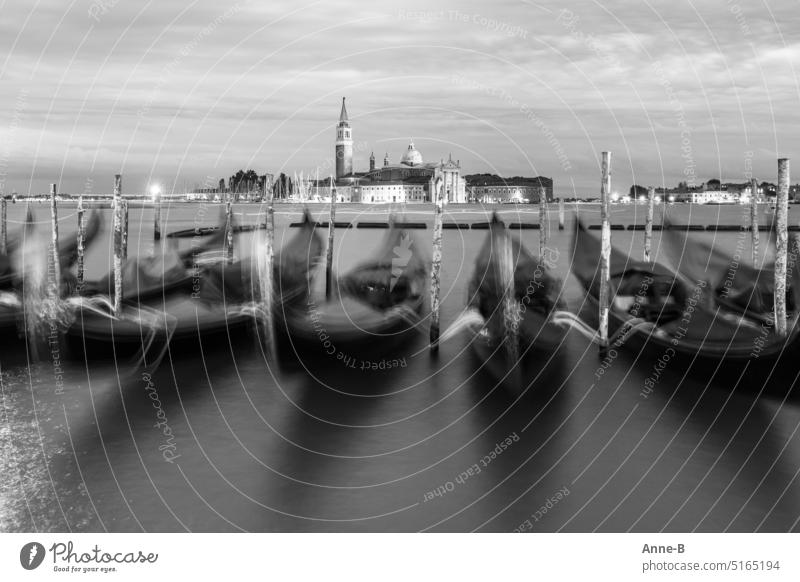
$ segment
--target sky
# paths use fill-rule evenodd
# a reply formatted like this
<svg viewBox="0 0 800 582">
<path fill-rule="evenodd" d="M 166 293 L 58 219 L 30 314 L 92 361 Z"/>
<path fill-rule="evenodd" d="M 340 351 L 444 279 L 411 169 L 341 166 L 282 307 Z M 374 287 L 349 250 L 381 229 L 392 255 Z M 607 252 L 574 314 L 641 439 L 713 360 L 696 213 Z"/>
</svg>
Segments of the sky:
<svg viewBox="0 0 800 582">
<path fill-rule="evenodd" d="M 792 157 L 800 148 L 800 11 L 795 0 L 544 1 L 510 0 L 441 2 L 265 1 L 0 0 L 0 193 L 40 193 L 56 182 L 61 192 L 110 193 L 115 173 L 122 173 L 124 193 L 142 192 L 155 182 L 168 192 L 214 184 L 241 169 L 329 176 L 333 167 L 335 130 L 342 99 L 346 95 L 355 145 L 355 170 L 367 170 L 371 151 L 381 164 L 385 153 L 397 163 L 412 137 L 426 162 L 451 157 L 460 161 L 463 174 L 484 173 L 553 177 L 557 196 L 595 196 L 599 193 L 601 151 L 612 151 L 612 189 L 623 192 L 634 183 L 647 186 L 699 184 L 709 179 L 777 181 L 777 157 Z"/>
</svg>

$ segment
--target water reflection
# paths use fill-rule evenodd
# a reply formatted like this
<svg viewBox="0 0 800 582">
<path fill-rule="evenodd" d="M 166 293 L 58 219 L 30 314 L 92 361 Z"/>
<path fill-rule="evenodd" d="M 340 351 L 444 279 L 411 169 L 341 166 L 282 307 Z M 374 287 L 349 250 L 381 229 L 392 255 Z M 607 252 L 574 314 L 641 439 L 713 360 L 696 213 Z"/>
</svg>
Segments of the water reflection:
<svg viewBox="0 0 800 582">
<path fill-rule="evenodd" d="M 73 363 L 65 368 L 64 392 L 56 393 L 51 364 L 28 365 L 24 347 L 3 339 L 2 366 L 2 499 L 0 529 L 7 531 L 420 531 L 560 531 L 754 531 L 798 530 L 800 490 L 797 432 L 800 421 L 797 398 L 786 398 L 796 381 L 791 375 L 772 379 L 772 395 L 758 397 L 765 375 L 751 372 L 740 381 L 721 368 L 710 383 L 711 370 L 666 368 L 651 392 L 642 395 L 654 361 L 624 350 L 600 376 L 597 348 L 573 331 L 553 361 L 541 360 L 527 374 L 537 382 L 521 396 L 497 387 L 469 348 L 470 337 L 459 336 L 432 357 L 426 347 L 427 322 L 419 335 L 406 349 L 406 367 L 372 371 L 349 369 L 337 361 L 303 359 L 304 366 L 279 366 L 267 361 L 255 334 L 219 339 L 190 354 L 170 351 L 148 381 L 138 370 L 117 369 L 112 362 Z M 441 315 L 445 326 L 464 308 L 470 254 L 480 246 L 484 233 L 446 232 L 443 282 L 447 297 Z M 345 271 L 376 234 L 351 231 L 337 243 L 338 267 Z M 569 257 L 565 251 L 557 259 L 570 309 L 577 310 L 582 299 L 568 273 Z M 615 245 L 639 249 L 639 233 L 615 233 Z M 101 272 L 106 256 L 93 255 L 86 263 Z M 520 232 L 527 245 L 536 249 L 538 233 Z M 138 222 L 150 220 L 133 212 L 130 232 L 139 232 Z M 553 233 L 557 248 L 568 249 L 566 235 Z M 258 236 L 249 235 L 236 252 L 245 252 Z M 189 208 L 180 220 L 192 227 L 194 216 Z M 281 234 L 296 214 L 278 220 Z"/>
</svg>

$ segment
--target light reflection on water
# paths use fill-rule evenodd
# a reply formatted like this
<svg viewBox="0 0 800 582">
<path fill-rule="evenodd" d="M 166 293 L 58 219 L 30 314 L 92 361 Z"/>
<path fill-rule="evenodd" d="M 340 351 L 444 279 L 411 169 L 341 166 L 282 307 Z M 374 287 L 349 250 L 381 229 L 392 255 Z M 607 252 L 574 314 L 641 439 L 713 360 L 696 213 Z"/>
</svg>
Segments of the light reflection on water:
<svg viewBox="0 0 800 582">
<path fill-rule="evenodd" d="M 67 365 L 63 394 L 56 393 L 51 364 L 25 365 L 25 353 L 9 339 L 2 340 L 2 462 L 0 528 L 5 531 L 235 531 L 514 530 L 528 520 L 533 531 L 778 530 L 798 529 L 799 501 L 798 403 L 774 397 L 756 399 L 758 378 L 736 387 L 700 382 L 668 368 L 648 399 L 639 394 L 653 363 L 622 351 L 601 380 L 594 379 L 599 361 L 595 347 L 571 332 L 560 361 L 547 366 L 536 385 L 519 399 L 492 386 L 469 350 L 467 337 L 456 338 L 432 358 L 426 348 L 427 320 L 413 346 L 408 347 L 407 367 L 383 371 L 348 370 L 338 361 L 306 361 L 307 369 L 268 367 L 254 337 L 208 346 L 191 358 L 171 353 L 147 385 L 139 373 L 100 363 Z M 485 232 L 445 231 L 442 322 L 445 328 L 463 308 L 472 261 Z M 352 267 L 378 243 L 380 231 L 337 230 L 336 270 Z M 570 257 L 569 231 L 556 231 L 553 211 L 552 246 L 559 249 L 558 270 L 566 279 L 565 297 L 574 310 L 582 303 L 577 283 L 567 275 Z M 149 241 L 136 248 L 136 240 L 149 238 L 151 214 L 131 211 L 131 254 L 150 253 Z M 110 267 L 107 232 L 88 255 L 89 277 L 99 277 Z M 198 214 L 197 205 L 171 207 L 165 230 L 192 227 Z M 693 221 L 737 223 L 737 208 L 693 209 Z M 287 222 L 299 219 L 299 209 L 278 206 L 276 239 L 282 243 L 291 232 Z M 614 244 L 640 257 L 642 233 L 614 232 Z M 250 254 L 259 234 L 237 237 L 237 253 Z M 545 513 L 535 513 L 564 487 L 570 493 Z M 538 230 L 518 233 L 532 250 L 538 249 Z M 735 233 L 696 235 L 733 245 Z M 431 230 L 415 233 L 429 257 Z M 242 206 L 245 220 L 255 221 L 258 205 Z M 671 209 L 673 220 L 687 219 L 688 207 Z M 454 220 L 472 221 L 473 216 L 453 207 Z M 618 221 L 633 220 L 633 208 L 618 211 Z M 164 445 L 174 443 L 174 461 L 165 461 Z M 202 219 L 208 225 L 217 218 L 213 206 Z M 581 208 L 591 223 L 597 219 L 591 208 Z M 65 209 L 62 223 L 75 218 Z M 430 220 L 423 214 L 413 214 L 413 220 Z M 345 206 L 337 214 L 350 219 Z M 535 212 L 522 220 L 536 222 Z M 409 213 L 429 210 L 410 206 Z"/>
</svg>

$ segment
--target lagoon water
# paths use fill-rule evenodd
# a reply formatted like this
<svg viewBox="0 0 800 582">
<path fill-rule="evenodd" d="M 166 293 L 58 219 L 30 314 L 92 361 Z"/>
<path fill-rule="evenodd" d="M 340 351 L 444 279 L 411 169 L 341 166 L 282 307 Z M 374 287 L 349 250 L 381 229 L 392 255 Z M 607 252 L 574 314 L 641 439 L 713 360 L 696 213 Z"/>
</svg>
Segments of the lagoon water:
<svg viewBox="0 0 800 582">
<path fill-rule="evenodd" d="M 0 530 L 9 531 L 593 531 L 800 531 L 800 401 L 787 395 L 792 380 L 781 379 L 777 397 L 760 394 L 763 384 L 752 380 L 737 384 L 697 381 L 691 370 L 666 368 L 651 394 L 641 392 L 655 362 L 623 350 L 600 378 L 597 348 L 577 333 L 569 333 L 562 363 L 548 363 L 521 396 L 494 386 L 471 354 L 467 336 L 444 343 L 437 358 L 427 352 L 427 318 L 401 366 L 376 370 L 346 369 L 340 361 L 308 362 L 305 368 L 282 369 L 268 364 L 255 341 L 207 345 L 196 354 L 169 354 L 150 379 L 120 364 L 74 361 L 66 365 L 64 385 L 57 385 L 50 361 L 28 364 L 24 345 L 13 339 L 2 339 L 0 437 L 3 470 L 0 474 Z M 467 280 L 487 231 L 445 230 L 441 327 L 453 322 L 465 304 Z M 383 234 L 380 230 L 337 229 L 334 263 L 342 273 L 368 256 Z M 571 227 L 576 208 L 568 207 L 567 230 L 557 231 L 555 207 L 551 209 L 551 247 L 558 250 L 558 266 L 569 308 L 577 312 L 583 299 L 575 279 L 569 275 Z M 745 224 L 748 210 L 739 207 L 673 205 L 667 210 L 674 223 Z M 215 224 L 220 210 L 216 205 L 176 204 L 164 209 L 164 231 Z M 129 255 L 152 251 L 152 209 L 131 208 Z M 88 254 L 88 278 L 98 278 L 110 269 L 110 211 L 106 210 L 106 229 Z M 276 241 L 284 244 L 302 210 L 299 206 L 276 205 Z M 430 256 L 432 207 L 408 206 L 407 219 L 428 222 L 428 230 L 413 231 L 426 256 Z M 336 220 L 381 220 L 389 208 L 340 205 Z M 445 219 L 461 222 L 486 221 L 491 208 L 451 205 Z M 643 232 L 613 231 L 613 244 L 639 259 Z M 506 222 L 537 222 L 537 207 L 497 207 Z M 644 222 L 645 206 L 614 207 L 614 223 Z M 733 251 L 739 233 L 690 233 Z M 258 223 L 261 206 L 244 203 L 234 208 L 241 223 Z M 63 205 L 60 216 L 62 237 L 74 234 L 75 206 Z M 237 256 L 251 254 L 260 232 L 236 236 Z M 10 204 L 11 234 L 17 233 L 25 208 Z M 534 251 L 538 248 L 539 230 L 514 232 Z M 598 223 L 598 207 L 581 204 L 578 214 L 589 223 Z M 34 208 L 45 234 L 49 211 L 45 204 Z M 326 221 L 327 206 L 311 206 L 314 216 Z M 796 225 L 800 209 L 793 207 L 790 222 Z M 165 426 L 175 437 L 167 444 Z M 149 395 L 157 391 L 159 409 Z M 387 362 L 401 356 L 386 352 Z"/>
</svg>

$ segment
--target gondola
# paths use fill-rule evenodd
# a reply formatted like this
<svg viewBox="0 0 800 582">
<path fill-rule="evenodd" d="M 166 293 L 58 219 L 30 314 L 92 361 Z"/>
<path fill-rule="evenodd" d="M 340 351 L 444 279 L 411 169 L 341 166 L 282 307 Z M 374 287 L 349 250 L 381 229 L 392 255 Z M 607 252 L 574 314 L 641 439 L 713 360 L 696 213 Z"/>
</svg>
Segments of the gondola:
<svg viewBox="0 0 800 582">
<path fill-rule="evenodd" d="M 80 306 L 79 315 L 67 333 L 71 346 L 83 353 L 117 357 L 117 354 L 145 356 L 140 350 L 169 349 L 172 354 L 208 352 L 250 336 L 246 332 L 260 315 L 256 260 L 250 258 L 230 264 L 224 261 L 202 262 L 194 266 L 189 287 L 179 291 L 139 293 L 135 290 L 123 295 L 126 314 L 123 318 L 113 318 L 110 301 L 104 296 L 75 299 Z M 280 313 L 286 305 L 304 303 L 309 288 L 308 273 L 313 260 L 304 262 L 302 257 L 319 255 L 321 243 L 313 241 L 314 229 L 311 225 L 298 231 L 290 243 L 277 254 L 275 261 L 275 311 Z M 212 252 L 216 243 L 212 242 L 207 248 Z M 141 280 L 134 280 L 130 285 L 136 285 Z M 129 282 L 123 277 L 123 285 Z"/>
<path fill-rule="evenodd" d="M 22 277 L 15 266 L 14 255 L 21 249 L 22 241 L 17 238 L 13 238 L 7 242 L 7 254 L 0 254 L 0 291 L 18 291 L 22 284 Z M 62 294 L 69 294 L 74 286 L 74 278 L 68 270 L 77 262 L 78 252 L 77 234 L 67 237 L 62 237 L 59 242 L 59 249 L 58 253 L 60 267 L 62 274 Z M 84 233 L 84 246 L 87 247 L 97 238 L 102 226 L 101 216 L 97 211 L 93 211 L 86 225 Z M 33 229 L 34 221 L 33 214 L 29 208 L 25 227 L 27 231 L 25 237 L 35 236 Z"/>
<path fill-rule="evenodd" d="M 0 335 L 7 337 L 14 335 L 25 335 L 20 332 L 23 322 L 23 296 L 26 280 L 13 263 L 24 264 L 26 259 L 19 257 L 19 253 L 28 253 L 32 255 L 38 255 L 44 251 L 44 247 L 31 248 L 25 251 L 18 240 L 9 245 L 10 250 L 18 255 L 0 255 Z M 61 238 L 58 252 L 61 276 L 60 293 L 62 297 L 70 295 L 76 289 L 76 277 L 70 270 L 77 260 L 78 256 L 77 236 Z M 87 248 L 96 238 L 101 229 L 102 223 L 100 214 L 95 211 L 91 215 L 84 231 L 84 247 Z M 29 208 L 26 223 L 26 236 L 36 244 L 33 215 Z"/>
<path fill-rule="evenodd" d="M 170 351 L 204 351 L 239 342 L 243 339 L 253 337 L 248 332 L 263 316 L 258 277 L 258 256 L 230 263 L 223 261 L 205 262 L 196 270 L 193 281 L 193 292 L 188 296 L 174 295 L 158 305 L 151 301 L 148 305 L 176 317 L 176 323 L 170 344 Z M 273 294 L 273 315 L 278 318 L 284 312 L 305 304 L 310 291 L 311 280 L 310 273 L 319 261 L 322 245 L 307 210 L 304 214 L 304 225 L 283 248 L 278 251 L 274 259 Z"/>
<path fill-rule="evenodd" d="M 192 330 L 197 333 L 199 323 L 213 316 L 198 308 L 189 313 L 186 304 L 196 291 L 193 287 L 199 276 L 199 268 L 195 263 L 198 256 L 205 252 L 220 254 L 224 234 L 216 233 L 198 245 L 193 245 L 187 250 L 180 250 L 172 244 L 152 256 L 130 257 L 124 260 L 122 266 L 122 314 L 115 316 L 112 300 L 115 290 L 115 280 L 113 272 L 95 281 L 86 281 L 77 289 L 78 294 L 66 299 L 72 311 L 72 318 L 65 334 L 70 351 L 76 356 L 91 359 L 131 359 L 138 365 L 151 365 L 162 358 L 168 345 L 173 341 L 187 336 Z M 195 326 L 191 328 L 190 317 L 193 313 Z"/>
<path fill-rule="evenodd" d="M 96 295 L 91 297 L 75 296 L 67 299 L 71 314 L 71 319 L 65 334 L 68 347 L 73 357 L 93 360 L 112 359 L 117 362 L 122 362 L 124 367 L 132 369 L 143 367 L 154 369 L 162 359 L 176 327 L 175 316 L 144 306 L 123 305 L 120 316 L 115 315 L 112 302 L 105 296 Z"/>
<path fill-rule="evenodd" d="M 420 251 L 419 244 L 414 234 L 398 226 L 395 221 L 391 221 L 390 227 L 374 257 L 334 281 L 331 300 L 317 300 L 311 296 L 302 304 L 296 302 L 284 308 L 277 321 L 282 350 L 288 362 L 299 358 L 304 366 L 319 360 L 354 369 L 367 370 L 389 365 L 397 366 L 403 359 L 402 347 L 415 336 L 421 319 L 428 274 L 428 266 Z"/>
<path fill-rule="evenodd" d="M 788 325 L 788 338 L 777 337 L 772 328 L 721 308 L 714 303 L 711 289 L 706 280 L 689 280 L 659 264 L 650 264 L 631 259 L 612 247 L 610 259 L 610 277 L 609 342 L 612 349 L 627 348 L 654 360 L 666 361 L 682 370 L 694 364 L 694 371 L 741 373 L 746 365 L 751 370 L 772 370 L 779 360 L 787 361 L 797 352 L 799 327 L 794 319 Z M 596 325 L 599 305 L 601 242 L 578 222 L 573 243 L 572 271 L 586 292 L 583 312 L 588 313 Z"/>
<path fill-rule="evenodd" d="M 774 262 L 765 262 L 758 266 L 745 263 L 742 256 L 735 256 L 703 241 L 694 240 L 690 241 L 686 233 L 667 228 L 662 236 L 661 251 L 683 276 L 691 280 L 706 280 L 715 303 L 724 309 L 764 324 L 771 322 L 774 308 L 774 289 L 775 273 Z M 797 310 L 798 306 L 795 301 L 796 291 L 790 278 L 786 287 L 786 300 L 787 312 L 792 316 Z M 790 247 L 797 252 L 798 248 L 797 236 L 792 235 L 790 239 Z M 774 247 L 774 228 L 770 232 L 769 246 Z"/>
<path fill-rule="evenodd" d="M 561 283 L 553 274 L 546 258 L 535 257 L 518 239 L 511 236 L 495 214 L 489 224 L 489 232 L 476 260 L 474 271 L 469 281 L 467 309 L 444 333 L 441 341 L 445 341 L 464 328 L 470 339 L 470 346 L 482 370 L 487 373 L 496 385 L 502 385 L 517 393 L 532 383 L 550 360 L 560 361 L 559 347 L 563 344 L 569 326 L 558 321 L 559 310 L 565 306 L 560 296 Z M 517 347 L 518 361 L 510 361 L 505 342 L 507 338 L 503 311 L 504 287 L 501 274 L 503 252 L 510 246 L 514 275 L 514 307 L 517 311 Z"/>
<path fill-rule="evenodd" d="M 123 301 L 146 301 L 150 299 L 165 297 L 173 293 L 191 293 L 198 267 L 207 262 L 199 260 L 202 255 L 211 254 L 215 261 L 221 261 L 224 230 L 218 230 L 201 244 L 193 245 L 187 249 L 180 250 L 174 245 L 169 245 L 160 252 L 150 256 L 129 257 L 124 260 L 122 265 Z M 113 271 L 98 280 L 84 282 L 78 291 L 83 297 L 104 296 L 112 296 L 115 290 Z"/>
</svg>

